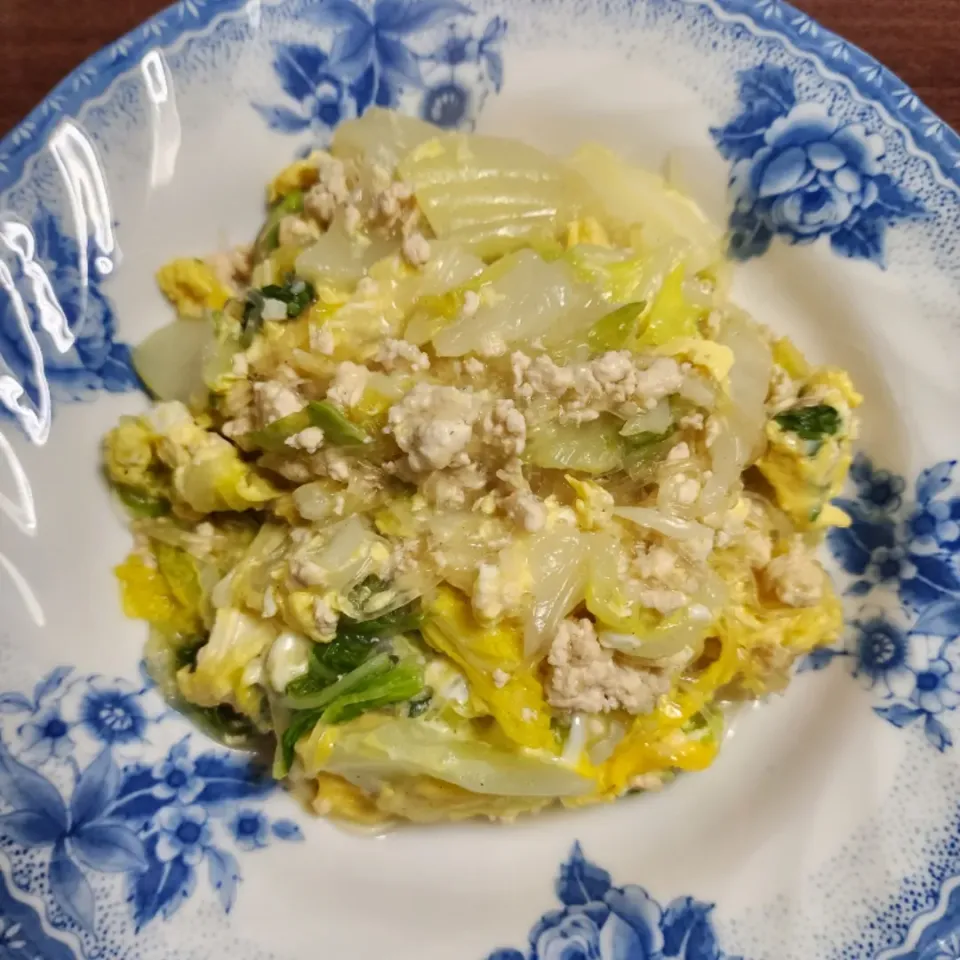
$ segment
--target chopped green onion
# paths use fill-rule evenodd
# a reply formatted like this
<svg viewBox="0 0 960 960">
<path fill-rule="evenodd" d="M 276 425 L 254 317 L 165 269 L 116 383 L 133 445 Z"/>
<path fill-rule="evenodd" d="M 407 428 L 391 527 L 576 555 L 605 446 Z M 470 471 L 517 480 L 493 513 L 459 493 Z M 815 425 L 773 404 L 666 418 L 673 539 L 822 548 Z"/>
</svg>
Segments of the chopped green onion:
<svg viewBox="0 0 960 960">
<path fill-rule="evenodd" d="M 287 194 L 270 209 L 266 220 L 254 244 L 253 255 L 256 262 L 261 261 L 279 246 L 279 231 L 280 223 L 285 216 L 302 212 L 304 203 L 304 194 L 302 190 L 296 189 Z"/>
<path fill-rule="evenodd" d="M 139 516 L 144 517 L 154 518 L 166 515 L 170 510 L 170 503 L 166 499 L 147 494 L 133 487 L 117 484 L 115 489 L 119 498 L 130 511 Z"/>
<path fill-rule="evenodd" d="M 370 443 L 372 439 L 367 432 L 352 422 L 334 405 L 326 401 L 312 401 L 306 405 L 311 425 L 322 428 L 324 432 L 325 440 L 334 445 L 341 446 L 351 446 Z"/>
<path fill-rule="evenodd" d="M 785 431 L 794 433 L 802 439 L 809 441 L 820 441 L 826 436 L 836 435 L 842 423 L 839 412 L 832 406 L 821 404 L 816 406 L 796 407 L 782 413 L 774 418 L 778 425 Z"/>
<path fill-rule="evenodd" d="M 284 696 L 283 705 L 296 710 L 315 710 L 325 707 L 340 696 L 350 692 L 357 686 L 371 678 L 387 672 L 393 666 L 393 661 L 389 654 L 381 653 L 369 659 L 334 683 L 315 693 L 301 697 L 292 697 Z"/>
<path fill-rule="evenodd" d="M 263 312 L 267 300 L 279 301 L 286 306 L 286 319 L 293 319 L 299 316 L 316 298 L 315 290 L 310 283 L 291 274 L 286 279 L 282 285 L 270 284 L 260 289 L 248 291 L 243 311 L 241 344 L 248 346 L 264 324 Z"/>
</svg>

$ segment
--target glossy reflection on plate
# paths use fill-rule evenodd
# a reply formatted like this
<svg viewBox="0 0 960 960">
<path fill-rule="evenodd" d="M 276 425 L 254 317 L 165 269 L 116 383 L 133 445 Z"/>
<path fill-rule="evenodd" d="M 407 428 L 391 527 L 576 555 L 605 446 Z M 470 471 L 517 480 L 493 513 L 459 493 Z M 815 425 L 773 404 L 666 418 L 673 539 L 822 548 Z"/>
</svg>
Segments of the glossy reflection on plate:
<svg viewBox="0 0 960 960">
<path fill-rule="evenodd" d="M 13 957 L 307 956 L 319 949 L 344 953 L 488 956 L 692 957 L 948 957 L 955 950 L 957 639 L 956 525 L 955 312 L 959 294 L 957 137 L 873 60 L 781 3 L 651 1 L 592 9 L 573 3 L 468 6 L 443 0 L 213 5 L 191 0 L 164 13 L 82 66 L 0 145 L 0 492 L 4 534 L 0 548 L 0 946 Z M 120 614 L 112 570 L 130 541 L 100 475 L 99 439 L 121 415 L 144 412 L 129 349 L 166 323 L 166 307 L 151 278 L 161 263 L 250 241 L 262 213 L 262 187 L 273 172 L 328 141 L 334 127 L 378 104 L 443 125 L 517 137 L 560 155 L 591 139 L 675 180 L 734 241 L 734 299 L 817 362 L 845 367 L 867 399 L 851 482 L 839 502 L 854 522 L 830 537 L 825 555 L 845 598 L 844 636 L 806 662 L 787 695 L 745 715 L 716 765 L 655 795 L 515 824 L 400 829 L 378 840 L 353 836 L 302 812 L 296 799 L 258 779 L 245 757 L 216 746 L 169 709 L 139 670 L 143 633 Z"/>
</svg>

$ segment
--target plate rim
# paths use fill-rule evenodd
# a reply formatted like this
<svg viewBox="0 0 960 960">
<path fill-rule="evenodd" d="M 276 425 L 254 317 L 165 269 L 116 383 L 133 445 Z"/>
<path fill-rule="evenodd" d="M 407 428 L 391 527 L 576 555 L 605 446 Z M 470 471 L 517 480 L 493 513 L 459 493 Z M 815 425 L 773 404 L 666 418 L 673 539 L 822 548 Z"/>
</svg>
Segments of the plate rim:
<svg viewBox="0 0 960 960">
<path fill-rule="evenodd" d="M 825 79 L 843 79 L 868 105 L 883 107 L 884 122 L 898 122 L 913 140 L 916 148 L 935 163 L 936 171 L 955 188 L 960 188 L 960 134 L 927 105 L 911 86 L 869 53 L 784 0 L 636 0 L 646 4 L 679 3 L 707 8 L 720 19 L 738 22 L 756 36 L 774 37 L 793 48 L 794 53 L 810 59 Z M 114 82 L 130 69 L 135 54 L 141 55 L 160 48 L 167 48 L 189 36 L 199 34 L 245 7 L 249 0 L 178 0 L 90 56 L 58 82 L 25 117 L 0 139 L 0 196 L 20 184 L 29 163 L 44 147 L 57 119 L 77 115 L 86 105 L 107 94 Z M 275 7 L 288 0 L 270 0 Z"/>
<path fill-rule="evenodd" d="M 673 4 L 703 9 L 722 23 L 739 23 L 746 29 L 748 43 L 755 38 L 771 39 L 782 45 L 788 56 L 804 60 L 829 83 L 841 85 L 853 98 L 878 111 L 880 123 L 905 137 L 907 149 L 930 164 L 932 176 L 956 191 L 960 186 L 960 136 L 923 103 L 917 94 L 877 60 L 794 7 L 779 0 L 629 0 L 654 7 Z M 97 51 L 60 81 L 25 118 L 0 140 L 0 196 L 30 179 L 32 167 L 59 122 L 110 96 L 114 87 L 149 51 L 169 50 L 234 18 L 243 18 L 248 0 L 181 0 L 144 21 L 127 34 Z M 290 0 L 270 0 L 278 8 Z"/>
</svg>

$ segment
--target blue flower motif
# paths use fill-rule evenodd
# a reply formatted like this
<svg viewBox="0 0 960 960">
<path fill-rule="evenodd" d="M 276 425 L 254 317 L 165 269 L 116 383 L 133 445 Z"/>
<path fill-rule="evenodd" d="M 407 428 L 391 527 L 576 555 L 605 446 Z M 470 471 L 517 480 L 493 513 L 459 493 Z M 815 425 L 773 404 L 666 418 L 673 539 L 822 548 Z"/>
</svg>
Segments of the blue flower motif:
<svg viewBox="0 0 960 960">
<path fill-rule="evenodd" d="M 861 508 L 859 502 L 840 499 L 837 503 L 851 518 L 851 526 L 832 528 L 826 538 L 837 559 L 848 574 L 864 576 L 876 557 L 886 559 L 897 543 L 897 528 L 893 520 L 887 516 L 874 514 Z"/>
<path fill-rule="evenodd" d="M 857 457 L 850 472 L 857 496 L 836 501 L 852 519 L 849 528 L 832 530 L 828 536 L 829 547 L 845 572 L 856 578 L 844 591 L 848 597 L 884 596 L 898 605 L 907 624 L 902 628 L 883 613 L 863 610 L 854 622 L 847 648 L 821 648 L 809 656 L 800 669 L 821 670 L 837 659 L 848 658 L 855 676 L 880 695 L 883 702 L 873 708 L 877 715 L 898 728 L 917 725 L 932 746 L 943 752 L 953 743 L 953 736 L 939 715 L 960 708 L 960 572 L 957 561 L 960 551 L 960 497 L 950 496 L 955 461 L 942 461 L 923 471 L 917 479 L 915 502 L 904 505 L 902 495 L 906 488 L 903 478 L 877 468 L 863 455 Z"/>
<path fill-rule="evenodd" d="M 421 86 L 420 55 L 408 45 L 406 38 L 423 34 L 457 17 L 473 13 L 468 6 L 452 0 L 375 0 L 371 16 L 351 0 L 338 0 L 309 8 L 306 15 L 319 25 L 338 30 L 329 58 L 341 76 L 356 79 L 372 68 L 376 79 L 376 103 L 386 106 L 395 106 L 397 93 L 404 85 Z"/>
<path fill-rule="evenodd" d="M 330 51 L 306 44 L 277 44 L 273 66 L 282 87 L 295 106 L 253 105 L 272 128 L 287 133 L 310 131 L 322 140 L 342 120 L 362 114 L 370 104 L 386 107 L 395 107 L 404 88 L 422 88 L 421 55 L 409 46 L 406 38 L 428 31 L 454 17 L 471 13 L 468 7 L 453 0 L 377 0 L 371 15 L 351 0 L 337 0 L 310 6 L 304 14 L 317 25 L 335 30 L 335 37 Z"/>
<path fill-rule="evenodd" d="M 254 105 L 272 128 L 287 133 L 296 133 L 309 130 L 316 138 L 323 138 L 341 121 L 358 115 L 369 102 L 369 77 L 362 83 L 349 84 L 330 64 L 328 55 L 319 48 L 303 44 L 277 45 L 273 65 L 284 90 L 294 102 L 294 107 Z"/>
<path fill-rule="evenodd" d="M 23 392 L 11 405 L 0 404 L 0 417 L 13 413 L 23 425 L 50 412 L 43 410 L 50 400 L 68 402 L 90 399 L 100 391 L 125 392 L 138 386 L 127 345 L 115 341 L 115 322 L 111 306 L 101 289 L 96 257 L 79 248 L 76 242 L 62 231 L 58 218 L 48 213 L 38 217 L 31 230 L 34 264 L 43 270 L 44 283 L 28 279 L 26 258 L 21 257 L 14 280 L 20 299 L 8 295 L 0 300 L 0 359 Z"/>
<path fill-rule="evenodd" d="M 26 847 L 52 848 L 46 879 L 52 898 L 63 914 L 79 927 L 89 931 L 94 930 L 95 912 L 94 894 L 82 867 L 96 872 L 117 873 L 137 873 L 148 868 L 144 844 L 129 827 L 109 815 L 120 784 L 120 774 L 106 747 L 79 776 L 68 805 L 54 785 L 44 777 L 15 759 L 0 740 L 0 796 L 13 807 L 13 811 L 0 816 L 0 834 Z"/>
<path fill-rule="evenodd" d="M 585 858 L 579 844 L 575 844 L 569 860 L 562 865 L 555 889 L 563 907 L 544 914 L 529 933 L 530 950 L 526 957 L 518 950 L 504 949 L 494 952 L 487 960 L 660 960 L 665 957 L 686 960 L 725 960 L 710 919 L 711 906 L 688 897 L 678 898 L 663 908 L 642 888 L 635 885 L 613 886 L 609 873 Z"/>
<path fill-rule="evenodd" d="M 196 774 L 195 762 L 188 755 L 187 737 L 172 747 L 167 757 L 153 767 L 151 773 L 156 782 L 153 788 L 154 795 L 165 800 L 175 800 L 183 804 L 192 804 L 202 793 L 205 785 L 203 780 Z"/>
<path fill-rule="evenodd" d="M 739 74 L 742 111 L 729 125 L 711 131 L 722 154 L 733 163 L 730 186 L 736 203 L 731 219 L 731 253 L 742 259 L 763 254 L 776 234 L 793 243 L 809 243 L 828 236 L 833 249 L 845 257 L 868 259 L 883 265 L 885 229 L 892 222 L 924 215 L 925 207 L 882 170 L 885 147 L 881 136 L 869 133 L 862 125 L 840 122 L 820 103 L 798 102 L 792 73 L 786 68 L 764 65 Z"/>
<path fill-rule="evenodd" d="M 405 91 L 421 91 L 420 114 L 444 127 L 458 127 L 473 121 L 488 87 L 501 90 L 504 70 L 500 47 L 506 31 L 506 20 L 494 16 L 478 36 L 458 30 L 458 18 L 473 16 L 470 8 L 456 0 L 376 0 L 371 14 L 351 0 L 336 0 L 309 6 L 304 15 L 316 25 L 334 30 L 334 40 L 329 50 L 303 43 L 275 45 L 273 68 L 289 101 L 281 105 L 253 104 L 271 128 L 290 134 L 309 132 L 322 141 L 340 121 L 362 114 L 369 106 L 396 107 Z M 447 37 L 431 52 L 422 50 L 425 42 L 443 24 L 450 28 Z"/>
<path fill-rule="evenodd" d="M 921 555 L 931 555 L 942 549 L 955 554 L 960 548 L 960 498 L 952 498 L 948 500 L 933 500 L 918 508 L 909 518 L 910 550 Z"/>
<path fill-rule="evenodd" d="M 923 713 L 936 715 L 946 710 L 952 710 L 960 706 L 960 673 L 947 657 L 945 647 L 939 637 L 915 638 L 911 645 L 908 660 L 914 676 L 914 684 L 909 698 Z"/>
<path fill-rule="evenodd" d="M 498 16 L 490 20 L 480 36 L 460 31 L 456 24 L 451 24 L 448 36 L 435 52 L 424 59 L 437 64 L 439 69 L 430 73 L 421 102 L 420 113 L 425 120 L 439 126 L 450 129 L 473 125 L 484 99 L 488 86 L 498 93 L 502 87 L 504 70 L 500 46 L 507 29 L 506 21 Z"/>
<path fill-rule="evenodd" d="M 464 119 L 472 114 L 471 91 L 454 80 L 439 83 L 424 92 L 421 109 L 421 115 L 427 121 L 444 128 L 455 129 L 463 123 Z"/>
<path fill-rule="evenodd" d="M 903 580 L 912 580 L 917 574 L 917 568 L 906 552 L 899 546 L 889 548 L 881 546 L 877 548 L 871 553 L 869 563 L 865 571 L 865 579 L 876 585 L 887 583 L 897 583 Z"/>
<path fill-rule="evenodd" d="M 70 754 L 74 748 L 74 742 L 70 736 L 70 726 L 63 718 L 58 706 L 54 705 L 43 710 L 20 728 L 21 742 L 24 749 L 24 758 L 35 764 L 40 765 L 52 758 L 62 759 Z"/>
<path fill-rule="evenodd" d="M 886 470 L 875 468 L 868 458 L 859 453 L 855 458 L 850 470 L 850 477 L 856 483 L 859 502 L 863 507 L 885 512 L 893 512 L 899 509 L 902 503 L 902 495 L 906 486 L 903 478 Z"/>
<path fill-rule="evenodd" d="M 167 863 L 175 859 L 179 859 L 189 866 L 194 866 L 201 861 L 212 841 L 212 832 L 208 823 L 209 815 L 204 807 L 197 805 L 184 807 L 171 806 L 164 809 L 158 814 L 156 822 L 159 829 L 155 850 L 155 855 L 161 863 Z"/>
<path fill-rule="evenodd" d="M 175 716 L 169 710 L 149 718 L 142 697 L 155 695 L 149 684 L 131 691 L 122 680 L 77 675 L 72 667 L 59 666 L 39 678 L 30 696 L 14 691 L 0 692 L 0 728 L 12 721 L 19 756 L 15 758 L 0 734 L 0 837 L 24 847 L 50 850 L 45 874 L 18 877 L 18 883 L 45 905 L 49 920 L 60 929 L 73 923 L 95 938 L 97 900 L 101 887 L 91 882 L 91 872 L 125 873 L 130 917 L 137 931 L 158 918 L 168 919 L 196 892 L 201 875 L 225 912 L 232 910 L 242 878 L 235 854 L 218 845 L 218 839 L 232 841 L 239 850 L 253 851 L 274 842 L 303 842 L 303 831 L 291 818 L 270 819 L 255 806 L 277 787 L 260 765 L 244 754 L 209 750 L 191 756 L 190 737 L 184 737 L 146 763 L 146 723 L 160 723 Z M 52 960 L 70 960 L 72 953 L 34 933 L 29 913 L 13 912 L 14 921 L 27 925 L 27 943 L 43 947 L 39 952 Z M 120 768 L 114 764 L 114 751 L 135 746 L 134 761 Z M 49 780 L 26 765 L 45 757 L 51 770 Z M 0 870 L 0 916 L 7 917 L 3 874 Z M 83 755 L 92 745 L 96 757 L 84 770 Z M 62 797 L 59 783 L 72 784 L 72 790 Z M 69 734 L 69 750 L 61 745 Z"/>
<path fill-rule="evenodd" d="M 93 690 L 86 695 L 81 706 L 81 719 L 88 730 L 102 743 L 110 745 L 120 745 L 143 740 L 147 724 L 147 718 L 134 693 L 125 692 L 119 689 Z"/>
<path fill-rule="evenodd" d="M 240 809 L 232 818 L 229 824 L 229 828 L 238 845 L 243 849 L 250 850 L 264 847 L 268 844 L 269 825 L 265 816 L 258 811 L 250 809 Z"/>
<path fill-rule="evenodd" d="M 880 684 L 891 694 L 904 696 L 908 695 L 912 687 L 913 674 L 907 663 L 909 644 L 906 634 L 881 613 L 855 624 L 856 633 L 854 675 L 861 678 L 867 687 L 872 688 Z"/>
</svg>

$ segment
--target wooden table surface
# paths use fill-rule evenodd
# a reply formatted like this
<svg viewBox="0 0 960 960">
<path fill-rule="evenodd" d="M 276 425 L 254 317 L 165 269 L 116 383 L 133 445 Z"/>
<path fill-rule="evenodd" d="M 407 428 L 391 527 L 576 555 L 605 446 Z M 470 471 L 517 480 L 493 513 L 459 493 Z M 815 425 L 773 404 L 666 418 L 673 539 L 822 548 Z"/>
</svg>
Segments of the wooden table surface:
<svg viewBox="0 0 960 960">
<path fill-rule="evenodd" d="M 71 68 L 166 5 L 165 0 L 0 0 L 0 135 L 7 133 Z M 863 47 L 913 87 L 927 104 L 953 126 L 960 129 L 960 0 L 793 0 L 798 6 L 849 40 Z"/>
</svg>

